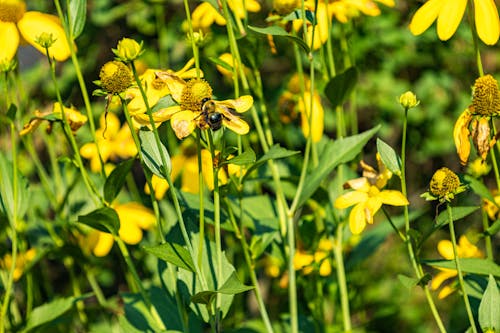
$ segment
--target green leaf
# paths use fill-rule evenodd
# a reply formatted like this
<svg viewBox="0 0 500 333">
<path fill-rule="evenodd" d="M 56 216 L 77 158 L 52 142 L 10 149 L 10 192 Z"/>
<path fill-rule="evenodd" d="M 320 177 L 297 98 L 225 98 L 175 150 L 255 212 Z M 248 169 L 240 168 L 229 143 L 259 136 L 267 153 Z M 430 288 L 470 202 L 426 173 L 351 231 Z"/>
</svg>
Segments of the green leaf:
<svg viewBox="0 0 500 333">
<path fill-rule="evenodd" d="M 497 277 L 500 277 L 500 266 L 488 259 L 476 258 L 461 258 L 459 259 L 462 271 L 466 273 L 470 273 L 482 275 L 487 275 L 492 274 Z M 455 262 L 454 260 L 423 260 L 422 262 L 434 267 L 453 269 L 456 269 Z"/>
<path fill-rule="evenodd" d="M 308 54 L 310 53 L 310 49 L 308 45 L 301 39 L 288 33 L 282 28 L 278 26 L 273 26 L 263 27 L 265 28 L 251 26 L 249 25 L 248 27 L 250 30 L 260 34 L 277 36 L 279 37 L 283 37 L 287 38 L 298 45 L 299 46 Z"/>
<path fill-rule="evenodd" d="M 258 160 L 248 169 L 244 177 L 244 179 L 255 169 L 259 167 L 270 160 L 285 158 L 295 155 L 300 153 L 300 151 L 296 151 L 288 150 L 282 147 L 278 144 L 275 144 Z"/>
<path fill-rule="evenodd" d="M 160 148 L 159 149 L 156 143 L 155 137 L 153 132 L 145 130 L 139 131 L 139 135 L 141 142 L 141 149 L 140 153 L 146 165 L 150 170 L 153 173 L 159 177 L 166 179 L 165 171 L 171 173 L 171 162 L 169 154 L 165 146 L 160 142 Z M 166 166 L 163 165 L 160 151 L 161 148 L 161 151 L 166 159 Z"/>
<path fill-rule="evenodd" d="M 194 303 L 200 304 L 204 304 L 208 306 L 212 303 L 215 298 L 217 294 L 217 292 L 213 291 L 202 291 L 197 293 L 191 297 L 191 301 Z"/>
<path fill-rule="evenodd" d="M 193 261 L 189 251 L 179 244 L 173 243 L 166 243 L 155 246 L 145 247 L 143 249 L 152 254 L 160 259 L 164 261 L 172 264 L 178 267 L 194 272 L 195 270 Z"/>
<path fill-rule="evenodd" d="M 111 203 L 116 197 L 125 183 L 127 174 L 130 172 L 134 163 L 134 159 L 130 159 L 119 164 L 111 173 L 107 178 L 104 185 L 104 198 L 106 202 Z"/>
<path fill-rule="evenodd" d="M 495 203 L 493 196 L 487 187 L 481 182 L 473 177 L 469 175 L 465 175 L 464 178 L 467 183 L 475 193 L 483 199 L 487 199 L 493 203 Z"/>
<path fill-rule="evenodd" d="M 71 34 L 74 41 L 78 38 L 82 32 L 85 25 L 86 18 L 87 0 L 70 0 L 69 7 L 70 26 Z"/>
<path fill-rule="evenodd" d="M 250 290 L 254 289 L 254 287 L 245 285 L 240 281 L 235 271 L 232 272 L 232 273 L 217 292 L 224 294 L 234 295 L 240 293 Z"/>
<path fill-rule="evenodd" d="M 489 227 L 485 231 L 486 234 L 492 236 L 496 234 L 500 229 L 500 220 L 497 220 Z"/>
<path fill-rule="evenodd" d="M 227 164 L 240 165 L 247 165 L 255 162 L 256 158 L 255 152 L 250 148 L 244 152 L 237 156 L 229 160 L 223 162 L 221 165 Z"/>
<path fill-rule="evenodd" d="M 118 215 L 114 209 L 110 207 L 103 207 L 98 209 L 97 209 L 86 215 L 82 215 L 78 216 L 78 222 L 85 224 L 91 227 L 100 231 L 117 235 L 120 227 L 120 223 Z"/>
<path fill-rule="evenodd" d="M 380 155 L 382 161 L 385 166 L 394 174 L 400 176 L 401 174 L 401 160 L 392 147 L 379 138 L 377 138 L 377 150 Z"/>
<path fill-rule="evenodd" d="M 70 297 L 68 298 L 59 298 L 35 308 L 31 313 L 28 318 L 27 324 L 24 330 L 26 332 L 44 324 L 48 323 L 54 320 L 62 315 L 71 309 L 76 299 L 75 297 Z"/>
<path fill-rule="evenodd" d="M 165 332 L 162 327 L 159 326 L 160 322 L 160 318 L 152 315 L 152 309 L 144 304 L 144 298 L 139 294 L 123 293 L 119 297 L 123 300 L 124 308 L 124 315 L 119 315 L 121 332 L 133 333 L 138 332 Z"/>
<path fill-rule="evenodd" d="M 30 195 L 28 191 L 28 182 L 17 169 L 15 174 L 14 171 L 14 166 L 0 150 L 0 211 L 8 218 L 10 222 L 15 224 L 18 220 L 22 219 L 28 209 L 29 199 Z M 18 216 L 16 221 L 13 216 Z M 16 191 L 14 191 L 15 185 L 16 187 Z"/>
<path fill-rule="evenodd" d="M 401 283 L 402 285 L 408 289 L 412 289 L 414 287 L 418 285 L 419 280 L 415 278 L 409 277 L 405 275 L 401 274 L 398 274 L 398 279 Z"/>
<path fill-rule="evenodd" d="M 303 204 L 307 199 L 311 197 L 320 185 L 323 180 L 332 172 L 335 167 L 342 163 L 348 162 L 355 158 L 361 151 L 370 138 L 379 130 L 380 125 L 362 133 L 334 141 L 329 141 L 321 153 L 321 157 L 317 167 L 310 171 L 306 177 L 305 181 L 305 185 L 300 195 L 299 206 Z"/>
<path fill-rule="evenodd" d="M 299 19 L 301 19 L 303 15 L 302 14 L 302 10 L 300 9 L 296 9 L 296 10 L 291 13 L 290 13 L 282 18 L 283 21 L 291 21 Z M 313 24 L 314 24 L 315 21 L 313 12 L 309 10 L 305 10 L 305 14 L 306 20 Z"/>
<path fill-rule="evenodd" d="M 496 331 L 500 330 L 500 293 L 498 288 L 497 283 L 493 276 L 490 273 L 488 280 L 488 284 L 482 298 L 479 306 L 478 315 L 479 323 L 482 330 L 486 332 L 486 329 L 495 329 Z"/>
<path fill-rule="evenodd" d="M 461 219 L 471 214 L 480 208 L 481 207 L 475 206 L 464 206 L 460 207 L 452 207 L 452 215 L 453 221 L 456 221 Z M 448 224 L 449 223 L 448 214 L 447 210 L 445 210 L 440 213 L 436 219 L 436 224 L 435 228 L 438 229 Z"/>
<path fill-rule="evenodd" d="M 18 110 L 15 104 L 10 104 L 9 108 L 7 112 L 7 118 L 11 120 L 12 121 L 14 121 L 16 116 L 17 110 Z"/>
<path fill-rule="evenodd" d="M 337 75 L 330 80 L 325 87 L 324 92 L 326 96 L 332 104 L 332 108 L 342 105 L 344 101 L 348 98 L 355 86 L 357 82 L 358 78 L 358 72 L 355 67 L 351 67 L 341 73 Z"/>
</svg>

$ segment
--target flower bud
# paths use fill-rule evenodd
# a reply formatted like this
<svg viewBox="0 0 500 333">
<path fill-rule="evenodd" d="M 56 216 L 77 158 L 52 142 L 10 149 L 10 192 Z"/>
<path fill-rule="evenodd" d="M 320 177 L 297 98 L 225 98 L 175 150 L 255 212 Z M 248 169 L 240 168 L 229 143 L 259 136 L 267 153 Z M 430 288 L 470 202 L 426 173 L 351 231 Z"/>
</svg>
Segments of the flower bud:
<svg viewBox="0 0 500 333">
<path fill-rule="evenodd" d="M 112 49 L 113 53 L 117 56 L 117 60 L 125 62 L 130 62 L 135 60 L 144 52 L 143 48 L 143 43 L 138 44 L 135 40 L 128 38 L 124 38 L 119 41 L 116 49 Z"/>
<path fill-rule="evenodd" d="M 35 38 L 35 42 L 41 46 L 42 48 L 47 49 L 51 47 L 55 42 L 56 40 L 53 35 L 52 33 L 43 32 Z"/>
<path fill-rule="evenodd" d="M 14 59 L 10 60 L 4 59 L 0 61 L 0 73 L 7 73 L 13 71 L 17 66 L 17 61 Z"/>
<path fill-rule="evenodd" d="M 111 94 L 118 94 L 124 92 L 132 84 L 133 78 L 131 71 L 128 66 L 121 62 L 117 61 L 109 61 L 101 68 L 100 73 L 101 87 L 107 92 Z"/>
<path fill-rule="evenodd" d="M 416 96 L 413 92 L 409 91 L 408 91 L 404 93 L 399 97 L 399 103 L 404 107 L 402 108 L 408 109 L 416 107 L 420 102 L 421 101 L 418 101 Z"/>
<path fill-rule="evenodd" d="M 445 197 L 451 195 L 455 194 L 460 185 L 460 181 L 458 177 L 454 172 L 447 168 L 443 167 L 435 172 L 430 182 L 430 193 L 437 197 Z"/>
</svg>

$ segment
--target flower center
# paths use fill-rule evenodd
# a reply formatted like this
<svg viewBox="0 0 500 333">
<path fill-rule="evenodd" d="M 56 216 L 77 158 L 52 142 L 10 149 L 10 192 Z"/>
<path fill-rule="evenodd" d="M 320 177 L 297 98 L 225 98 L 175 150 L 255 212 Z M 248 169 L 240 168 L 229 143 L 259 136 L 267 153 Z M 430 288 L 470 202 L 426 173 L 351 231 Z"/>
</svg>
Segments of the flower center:
<svg viewBox="0 0 500 333">
<path fill-rule="evenodd" d="M 474 107 L 474 113 L 486 116 L 492 116 L 500 114 L 500 93 L 497 81 L 490 75 L 486 75 L 476 79 L 473 90 L 473 99 L 472 104 Z"/>
<path fill-rule="evenodd" d="M 192 79 L 186 83 L 182 91 L 181 101 L 180 105 L 182 110 L 190 110 L 196 112 L 201 112 L 202 106 L 205 99 L 210 99 L 212 96 L 212 89 L 208 82 L 202 79 Z"/>
<path fill-rule="evenodd" d="M 101 85 L 103 89 L 109 93 L 114 94 L 118 94 L 124 92 L 132 83 L 133 77 L 131 72 L 129 68 L 124 64 L 118 61 L 110 61 L 104 65 L 101 69 L 100 74 Z"/>
<path fill-rule="evenodd" d="M 26 5 L 23 1 L 15 0 L 0 0 L 0 21 L 17 23 L 23 16 L 26 10 Z"/>
<path fill-rule="evenodd" d="M 166 81 L 156 76 L 153 80 L 152 79 L 151 86 L 156 90 L 162 90 L 166 85 Z"/>
<path fill-rule="evenodd" d="M 435 172 L 431 180 L 430 185 L 430 192 L 434 195 L 439 197 L 443 197 L 450 194 L 455 192 L 460 185 L 460 181 L 458 177 L 454 172 L 447 168 L 443 167 Z"/>
</svg>

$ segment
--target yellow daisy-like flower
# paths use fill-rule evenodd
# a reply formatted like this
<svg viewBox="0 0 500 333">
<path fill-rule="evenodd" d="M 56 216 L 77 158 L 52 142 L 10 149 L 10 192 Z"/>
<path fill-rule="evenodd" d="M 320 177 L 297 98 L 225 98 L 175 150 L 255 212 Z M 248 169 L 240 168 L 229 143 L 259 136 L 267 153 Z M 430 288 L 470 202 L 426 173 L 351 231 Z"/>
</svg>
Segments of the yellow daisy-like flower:
<svg viewBox="0 0 500 333">
<path fill-rule="evenodd" d="M 35 111 L 35 115 L 22 129 L 19 134 L 22 136 L 32 132 L 38 128 L 40 124 L 44 121 L 52 122 L 57 120 L 60 121 L 64 118 L 62 118 L 63 109 L 67 121 L 72 131 L 75 132 L 80 128 L 87 122 L 88 118 L 73 107 L 69 108 L 63 106 L 61 109 L 61 105 L 58 102 L 54 103 L 51 111 L 42 112 L 38 110 Z"/>
<path fill-rule="evenodd" d="M 222 26 L 226 24 L 226 20 L 222 14 L 222 9 L 216 9 L 208 2 L 203 2 L 197 6 L 191 15 L 191 19 L 194 31 L 206 31 L 215 23 Z M 260 11 L 261 7 L 260 3 L 255 0 L 228 0 L 228 4 L 230 9 L 237 17 L 241 19 L 245 18 L 247 12 L 256 12 Z"/>
<path fill-rule="evenodd" d="M 149 230 L 156 224 L 156 217 L 152 211 L 141 204 L 133 202 L 123 204 L 117 204 L 112 206 L 116 211 L 119 217 L 120 222 L 119 237 L 126 243 L 132 245 L 138 244 L 143 239 L 143 230 Z M 113 235 L 93 229 L 88 236 L 89 244 L 90 248 L 95 256 L 102 257 L 107 255 L 110 251 L 114 242 Z"/>
<path fill-rule="evenodd" d="M 468 0 L 429 0 L 416 12 L 412 19 L 409 27 L 411 32 L 415 35 L 420 35 L 430 27 L 433 22 L 437 20 L 437 31 L 439 39 L 445 41 L 451 38 L 457 29 L 461 21 L 468 3 Z M 494 0 L 473 0 L 474 6 L 473 7 L 475 18 L 476 30 L 479 37 L 486 45 L 495 45 L 500 35 L 500 24 L 498 12 Z"/>
<path fill-rule="evenodd" d="M 101 166 L 98 154 L 97 144 L 99 147 L 99 152 L 104 163 L 110 160 L 116 161 L 120 159 L 126 159 L 134 156 L 138 153 L 128 125 L 126 123 L 120 128 L 120 122 L 117 116 L 112 113 L 108 113 L 107 116 L 103 114 L 100 119 L 100 128 L 96 132 L 96 142 L 91 142 L 86 144 L 81 147 L 80 152 L 81 156 L 87 159 L 90 159 L 90 167 L 93 172 L 101 172 Z"/>
<path fill-rule="evenodd" d="M 14 281 L 18 281 L 22 276 L 24 272 L 27 265 L 35 258 L 36 254 L 36 248 L 32 248 L 23 253 L 18 253 L 17 256 L 14 271 L 13 277 Z M 10 270 L 12 266 L 12 258 L 11 254 L 6 254 L 0 261 L 0 267 L 5 270 Z"/>
<path fill-rule="evenodd" d="M 164 72 L 160 77 L 165 80 L 172 97 L 179 105 L 166 108 L 154 113 L 153 117 L 156 122 L 170 120 L 172 128 L 179 139 L 182 139 L 190 135 L 196 127 L 205 130 L 210 128 L 215 131 L 224 126 L 236 133 L 240 135 L 248 134 L 249 128 L 248 124 L 238 116 L 238 113 L 243 113 L 250 109 L 253 104 L 253 97 L 249 95 L 245 95 L 235 99 L 220 101 L 212 100 L 212 88 L 204 79 L 193 79 L 186 82 L 175 74 Z"/>
<path fill-rule="evenodd" d="M 349 224 L 351 232 L 355 235 L 360 234 L 366 226 L 366 223 L 372 224 L 375 213 L 381 208 L 382 204 L 386 204 L 394 206 L 405 206 L 409 204 L 408 200 L 400 191 L 392 190 L 382 190 L 393 175 L 385 166 L 382 162 L 378 153 L 376 156 L 379 167 L 379 172 L 362 161 L 361 164 L 363 171 L 363 177 L 354 179 L 347 182 L 344 186 L 355 190 L 346 193 L 336 199 L 334 203 L 335 208 L 344 209 L 353 206 L 349 216 Z"/>
<path fill-rule="evenodd" d="M 333 247 L 333 245 L 331 241 L 327 239 L 321 239 L 316 250 L 313 254 L 308 253 L 303 250 L 298 250 L 295 254 L 293 261 L 295 270 L 302 270 L 304 275 L 308 275 L 312 273 L 316 268 L 319 274 L 319 275 L 324 277 L 330 275 L 332 271 L 332 267 L 329 258 L 330 253 Z"/>
<path fill-rule="evenodd" d="M 17 51 L 19 45 L 25 42 L 31 45 L 44 54 L 46 50 L 35 41 L 42 35 L 40 34 L 51 35 L 55 41 L 48 49 L 49 55 L 58 61 L 65 61 L 70 55 L 70 46 L 64 32 L 58 17 L 51 15 L 35 11 L 26 11 L 26 5 L 24 1 L 18 0 L 0 0 L 0 60 L 9 60 L 13 59 Z"/>
<path fill-rule="evenodd" d="M 459 258 L 480 258 L 484 257 L 483 252 L 470 242 L 465 235 L 462 235 L 457 246 L 457 254 Z M 431 289 L 436 290 L 447 280 L 456 276 L 457 276 L 457 271 L 453 269 L 441 268 L 437 268 L 441 271 L 431 280 Z M 441 256 L 448 260 L 454 260 L 453 246 L 451 241 L 447 240 L 443 240 L 438 243 L 437 249 Z M 439 299 L 445 298 L 455 290 L 452 285 L 445 285 L 438 294 Z"/>
</svg>

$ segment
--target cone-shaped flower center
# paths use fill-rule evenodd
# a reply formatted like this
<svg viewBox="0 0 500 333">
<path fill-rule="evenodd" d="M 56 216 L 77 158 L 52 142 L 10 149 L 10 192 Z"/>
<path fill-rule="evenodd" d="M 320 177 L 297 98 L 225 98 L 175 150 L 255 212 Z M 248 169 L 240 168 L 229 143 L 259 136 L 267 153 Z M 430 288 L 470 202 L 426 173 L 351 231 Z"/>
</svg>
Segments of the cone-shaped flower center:
<svg viewBox="0 0 500 333">
<path fill-rule="evenodd" d="M 124 92 L 132 83 L 133 77 L 131 72 L 129 68 L 124 64 L 118 61 L 110 61 L 105 64 L 101 69 L 100 73 L 100 77 L 102 88 L 108 92 L 108 93 L 117 94 Z"/>
<path fill-rule="evenodd" d="M 0 21 L 17 23 L 23 16 L 26 10 L 26 5 L 23 1 L 15 0 L 0 0 Z"/>
<path fill-rule="evenodd" d="M 486 75 L 479 78 L 475 81 L 473 92 L 473 99 L 472 103 L 474 107 L 474 113 L 477 114 L 488 116 L 498 115 L 500 112 L 500 93 L 497 81 L 490 75 Z"/>
<path fill-rule="evenodd" d="M 452 194 L 457 190 L 460 185 L 460 181 L 458 177 L 454 172 L 447 168 L 443 167 L 435 172 L 430 182 L 430 192 L 434 195 L 439 197 L 443 197 L 447 195 Z"/>
<path fill-rule="evenodd" d="M 204 99 L 210 99 L 212 96 L 212 89 L 208 82 L 202 79 L 193 79 L 188 81 L 182 91 L 181 102 L 181 109 L 186 110 L 197 111 L 201 111 Z"/>
</svg>

